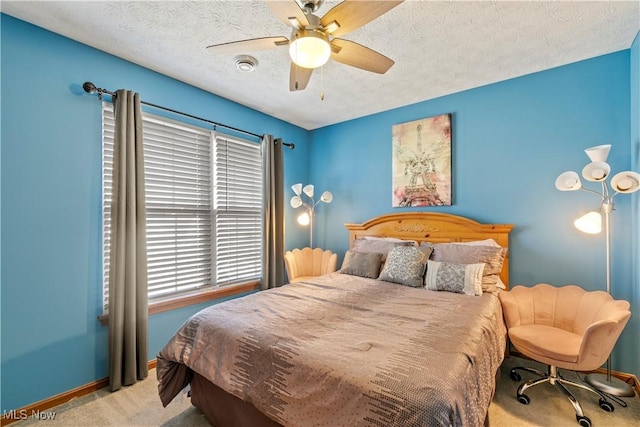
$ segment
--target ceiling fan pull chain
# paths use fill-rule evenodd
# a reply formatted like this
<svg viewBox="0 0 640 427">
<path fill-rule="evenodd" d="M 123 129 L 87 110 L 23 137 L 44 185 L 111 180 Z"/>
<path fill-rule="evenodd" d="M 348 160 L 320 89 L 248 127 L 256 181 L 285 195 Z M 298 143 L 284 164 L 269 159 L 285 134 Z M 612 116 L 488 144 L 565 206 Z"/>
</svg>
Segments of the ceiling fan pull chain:
<svg viewBox="0 0 640 427">
<path fill-rule="evenodd" d="M 323 74 L 324 67 L 320 67 L 320 100 L 322 101 L 324 100 L 323 81 Z"/>
</svg>

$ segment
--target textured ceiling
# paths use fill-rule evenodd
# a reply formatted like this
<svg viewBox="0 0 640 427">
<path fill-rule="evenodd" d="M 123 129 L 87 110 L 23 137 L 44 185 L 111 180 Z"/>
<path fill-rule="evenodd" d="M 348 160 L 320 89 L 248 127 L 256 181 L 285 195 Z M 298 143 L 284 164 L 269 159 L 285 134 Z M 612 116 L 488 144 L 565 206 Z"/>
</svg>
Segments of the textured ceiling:
<svg viewBox="0 0 640 427">
<path fill-rule="evenodd" d="M 478 1 L 472 2 L 406 1 L 378 19 L 343 37 L 369 47 L 395 60 L 395 65 L 384 75 L 374 74 L 331 61 L 313 74 L 306 91 L 288 92 L 289 61 L 287 48 L 255 52 L 236 52 L 253 56 L 259 60 L 259 68 L 248 74 L 234 69 L 234 54 L 213 54 L 204 47 L 213 44 L 257 37 L 290 35 L 290 29 L 273 16 L 263 1 L 242 1 L 43 1 L 1 1 L 2 12 L 81 42 L 307 129 L 312 129 L 601 55 L 630 47 L 640 27 L 640 2 L 636 1 Z M 339 1 L 327 1 L 317 13 L 320 17 Z"/>
</svg>

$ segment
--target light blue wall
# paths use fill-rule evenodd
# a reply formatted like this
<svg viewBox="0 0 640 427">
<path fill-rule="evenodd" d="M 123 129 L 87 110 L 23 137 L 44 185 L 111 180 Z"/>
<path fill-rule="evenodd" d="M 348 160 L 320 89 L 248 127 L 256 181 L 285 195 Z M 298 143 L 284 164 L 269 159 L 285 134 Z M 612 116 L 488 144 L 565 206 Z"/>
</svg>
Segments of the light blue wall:
<svg viewBox="0 0 640 427">
<path fill-rule="evenodd" d="M 101 143 L 100 100 L 84 93 L 80 87 L 86 80 L 111 90 L 126 88 L 140 92 L 143 100 L 210 119 L 259 134 L 271 133 L 297 145 L 295 151 L 285 150 L 285 179 L 287 186 L 308 179 L 308 131 L 292 125 L 31 25 L 2 14 L 1 18 L 2 102 L 1 204 L 2 208 L 1 333 L 2 349 L 1 410 L 15 409 L 107 376 L 107 335 L 96 319 L 101 311 Z M 153 357 L 187 317 L 205 304 L 150 316 L 149 355 Z M 306 236 L 290 232 L 286 243 L 289 248 L 304 245 Z M 291 220 L 286 223 L 289 231 L 297 228 Z"/>
<path fill-rule="evenodd" d="M 558 285 L 577 283 L 588 289 L 605 289 L 604 237 L 581 234 L 573 226 L 573 220 L 581 214 L 599 207 L 599 198 L 585 192 L 565 193 L 555 190 L 554 183 L 557 175 L 566 170 L 579 170 L 590 161 L 583 151 L 587 147 L 608 143 L 613 144 L 609 160 L 614 172 L 630 169 L 630 51 L 620 52 L 431 100 L 312 131 L 310 181 L 334 193 L 334 200 L 317 218 L 316 241 L 318 245 L 343 253 L 348 247 L 348 235 L 343 223 L 361 222 L 377 215 L 408 210 L 391 207 L 391 127 L 395 124 L 452 112 L 453 158 L 453 206 L 409 209 L 447 212 L 470 217 L 481 222 L 514 224 L 510 245 L 512 285 L 545 282 Z M 640 318 L 640 304 L 632 280 L 632 267 L 638 263 L 631 257 L 631 197 L 625 196 L 616 198 L 616 210 L 613 215 L 613 291 L 616 297 L 632 300 L 634 319 Z M 627 326 L 613 359 L 613 369 L 639 374 L 638 323 Z"/>
<path fill-rule="evenodd" d="M 634 170 L 638 170 L 637 148 L 640 132 L 637 117 L 639 107 L 638 40 L 630 50 L 309 132 L 276 119 L 1 14 L 2 105 L 1 194 L 2 265 L 1 272 L 1 410 L 15 409 L 107 376 L 106 331 L 95 319 L 100 313 L 100 102 L 82 92 L 80 86 L 86 80 L 108 89 L 128 88 L 140 92 L 142 99 L 258 133 L 271 133 L 297 145 L 295 150 L 286 152 L 285 187 L 297 182 L 314 183 L 318 189 L 334 191 L 335 202 L 319 207 L 316 228 L 318 245 L 344 252 L 348 240 L 344 222 L 357 222 L 391 211 L 391 125 L 446 112 L 453 112 L 454 164 L 454 206 L 437 210 L 469 216 L 483 222 L 514 222 L 511 259 L 513 283 L 579 283 L 594 290 L 603 288 L 603 248 L 600 239 L 579 234 L 570 225 L 578 213 L 591 209 L 598 202 L 587 194 L 563 194 L 553 188 L 554 177 L 563 170 L 581 168 L 588 160 L 581 150 L 594 144 L 613 143 L 610 159 L 614 172 L 631 167 L 630 155 L 635 143 Z M 633 242 L 637 257 L 631 260 L 631 198 L 620 199 L 614 216 L 614 291 L 618 297 L 632 299 L 634 314 L 640 312 L 638 275 L 632 287 L 632 265 L 637 265 L 638 241 Z M 150 316 L 150 355 L 154 355 L 188 316 L 207 305 L 199 305 Z M 640 374 L 637 314 L 632 317 L 637 322 L 626 329 L 614 359 L 614 369 Z M 287 248 L 306 245 L 308 232 L 296 224 L 294 211 L 287 206 Z M 629 119 L 630 102 L 635 119 Z"/>
<path fill-rule="evenodd" d="M 639 31 L 630 50 L 630 88 L 631 98 L 630 113 L 631 129 L 630 146 L 632 170 L 636 171 L 640 171 L 640 33 Z M 632 285 L 634 306 L 632 310 L 631 327 L 635 333 L 629 337 L 635 341 L 636 348 L 640 348 L 640 192 L 637 192 L 632 195 L 632 216 L 635 220 L 632 223 L 632 236 L 634 236 L 632 251 L 632 262 L 634 266 Z M 640 369 L 640 355 L 636 356 L 636 374 Z"/>
</svg>

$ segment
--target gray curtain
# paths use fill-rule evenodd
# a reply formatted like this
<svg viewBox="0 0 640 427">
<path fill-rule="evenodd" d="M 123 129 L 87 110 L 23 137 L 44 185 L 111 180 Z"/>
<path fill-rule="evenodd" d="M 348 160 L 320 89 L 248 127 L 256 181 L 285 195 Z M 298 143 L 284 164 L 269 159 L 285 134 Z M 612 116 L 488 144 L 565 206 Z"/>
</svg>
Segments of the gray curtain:
<svg viewBox="0 0 640 427">
<path fill-rule="evenodd" d="M 113 187 L 111 211 L 111 224 L 108 321 L 109 335 L 109 374 L 111 391 L 116 391 L 123 385 L 130 385 L 148 376 L 148 323 L 146 233 L 146 220 L 142 134 L 142 123 L 139 94 L 124 90 L 117 90 L 114 102 L 115 125 L 113 167 Z"/>
<path fill-rule="evenodd" d="M 267 289 L 282 286 L 285 282 L 284 247 L 284 208 L 283 201 L 284 197 L 283 160 L 283 147 L 282 140 L 278 139 L 274 140 L 272 135 L 264 135 L 262 140 L 263 172 L 264 221 L 263 264 L 263 271 L 261 289 Z"/>
</svg>

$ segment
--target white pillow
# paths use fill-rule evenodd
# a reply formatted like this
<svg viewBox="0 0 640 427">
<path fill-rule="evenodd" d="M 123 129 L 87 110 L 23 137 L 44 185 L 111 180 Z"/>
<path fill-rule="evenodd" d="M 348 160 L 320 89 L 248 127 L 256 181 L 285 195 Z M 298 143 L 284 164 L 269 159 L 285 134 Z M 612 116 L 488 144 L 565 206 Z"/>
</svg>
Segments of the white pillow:
<svg viewBox="0 0 640 427">
<path fill-rule="evenodd" d="M 485 263 L 465 264 L 433 261 L 429 260 L 427 264 L 427 270 L 425 278 L 425 286 L 427 290 L 442 291 L 446 291 L 471 295 L 482 295 L 482 282 L 483 272 Z"/>
<path fill-rule="evenodd" d="M 484 246 L 501 247 L 494 239 L 489 238 L 489 239 L 473 241 L 461 242 L 450 242 L 452 243 L 462 245 L 480 246 Z"/>
<path fill-rule="evenodd" d="M 359 238 L 354 240 L 351 251 L 355 252 L 374 253 L 379 253 L 383 254 L 382 261 L 384 263 L 388 254 L 391 250 L 393 248 L 397 246 L 414 246 L 411 241 L 406 241 L 398 239 L 380 238 Z"/>
<path fill-rule="evenodd" d="M 390 237 L 368 236 L 364 236 L 363 239 L 368 240 L 373 240 L 391 242 L 399 243 L 403 243 L 408 246 L 418 246 L 418 242 L 414 240 L 409 240 Z"/>
</svg>

